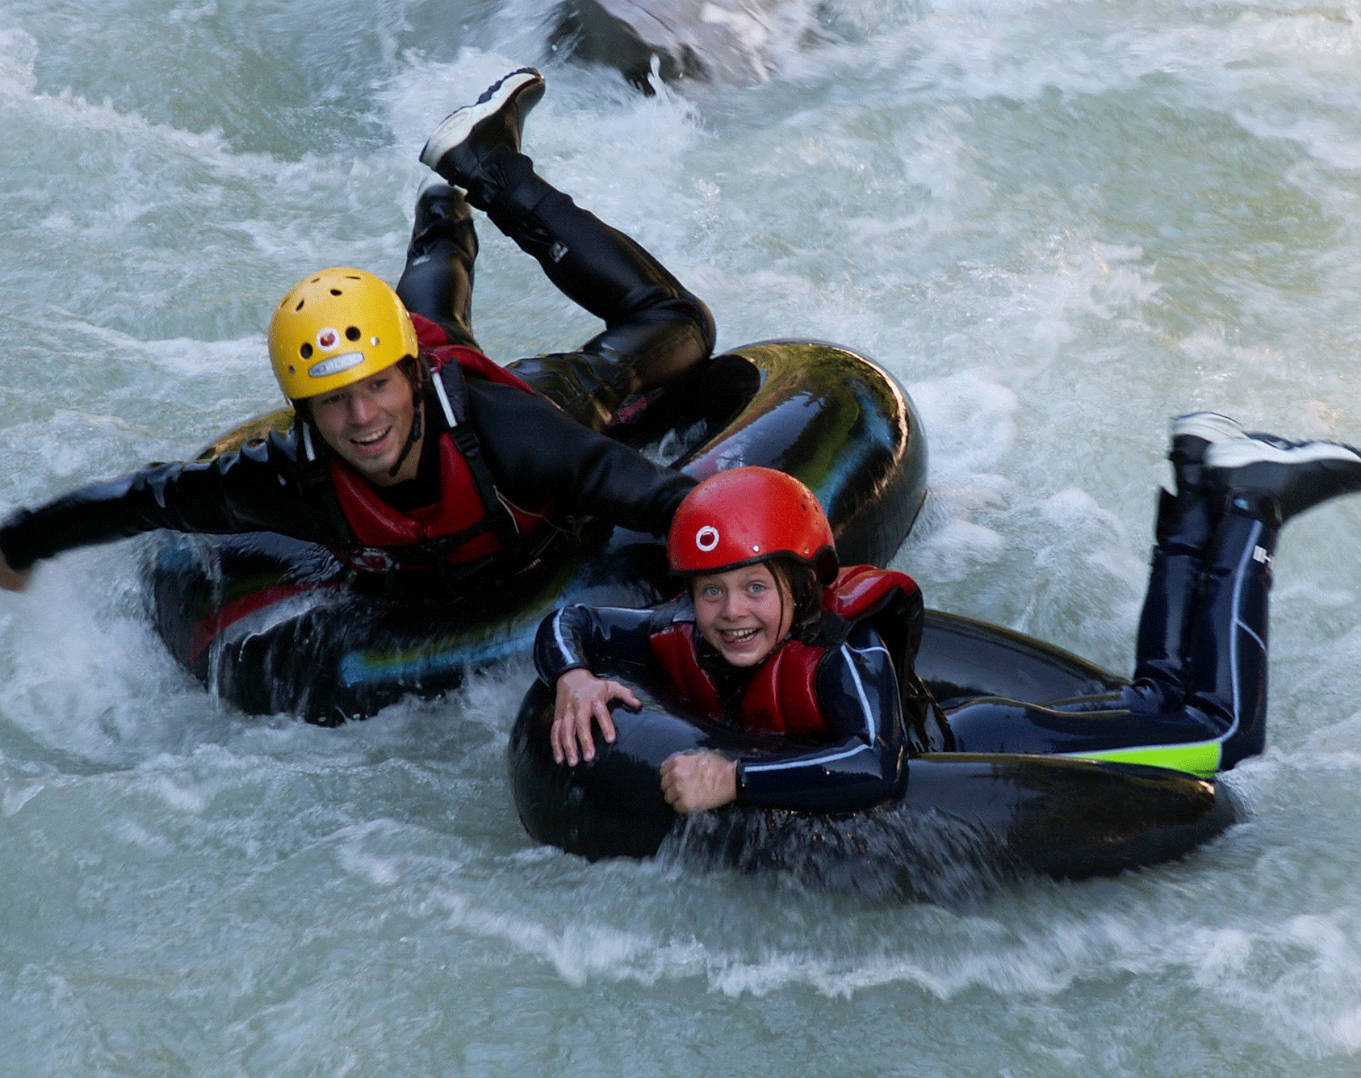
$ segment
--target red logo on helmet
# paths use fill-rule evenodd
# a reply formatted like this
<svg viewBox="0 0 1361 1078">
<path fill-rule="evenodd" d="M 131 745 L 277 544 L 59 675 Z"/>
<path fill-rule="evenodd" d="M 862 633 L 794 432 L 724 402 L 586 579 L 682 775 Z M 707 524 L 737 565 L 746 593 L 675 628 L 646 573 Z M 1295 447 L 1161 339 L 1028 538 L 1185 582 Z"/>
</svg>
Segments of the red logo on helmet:
<svg viewBox="0 0 1361 1078">
<path fill-rule="evenodd" d="M 317 343 L 318 347 L 325 350 L 329 350 L 335 348 L 339 341 L 339 335 L 336 330 L 328 328 L 320 331 L 317 336 Z"/>
</svg>

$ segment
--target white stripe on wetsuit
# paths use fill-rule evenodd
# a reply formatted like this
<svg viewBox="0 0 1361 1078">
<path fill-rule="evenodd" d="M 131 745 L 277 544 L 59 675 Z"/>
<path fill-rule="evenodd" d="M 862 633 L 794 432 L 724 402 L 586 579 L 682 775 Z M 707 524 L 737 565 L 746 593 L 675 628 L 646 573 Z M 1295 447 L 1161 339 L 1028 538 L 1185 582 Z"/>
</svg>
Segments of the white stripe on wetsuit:
<svg viewBox="0 0 1361 1078">
<path fill-rule="evenodd" d="M 561 627 L 566 608 L 564 607 L 558 609 L 553 616 L 552 625 L 554 639 L 557 644 L 562 655 L 568 660 L 569 666 L 586 666 L 587 664 L 576 654 L 562 634 Z"/>
<path fill-rule="evenodd" d="M 1230 649 L 1230 674 L 1232 682 L 1232 722 L 1228 731 L 1218 739 L 1222 743 L 1238 731 L 1241 718 L 1241 680 L 1239 672 L 1239 638 L 1236 630 L 1240 628 L 1256 642 L 1265 655 L 1266 643 L 1240 616 L 1242 591 L 1246 580 L 1246 563 L 1255 557 L 1259 547 L 1257 540 L 1266 526 L 1260 522 L 1254 521 L 1254 527 L 1235 571 L 1233 595 Z"/>
</svg>

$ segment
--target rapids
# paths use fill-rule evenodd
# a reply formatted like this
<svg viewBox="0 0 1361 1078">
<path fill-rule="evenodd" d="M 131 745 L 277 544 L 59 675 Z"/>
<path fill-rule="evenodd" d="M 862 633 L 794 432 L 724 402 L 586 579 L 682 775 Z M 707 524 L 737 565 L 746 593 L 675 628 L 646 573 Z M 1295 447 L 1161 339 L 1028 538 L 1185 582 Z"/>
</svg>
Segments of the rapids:
<svg viewBox="0 0 1361 1078">
<path fill-rule="evenodd" d="M 1361 10 L 1347 1 L 787 0 L 762 40 L 764 81 L 663 84 L 645 98 L 610 69 L 574 64 L 549 51 L 546 6 L 521 0 L 0 0 L 0 513 L 148 460 L 180 457 L 279 399 L 264 359 L 268 312 L 294 279 L 324 264 L 357 264 L 396 280 L 421 169 L 416 156 L 433 123 L 514 65 L 542 65 L 549 92 L 528 123 L 525 145 L 547 177 L 652 249 L 714 308 L 722 346 L 802 334 L 844 343 L 885 363 L 913 392 L 932 444 L 932 495 L 895 564 L 919 578 L 931 605 L 1011 625 L 1121 671 L 1128 665 L 1170 415 L 1210 407 L 1285 435 L 1361 440 Z M 810 890 L 786 880 L 697 872 L 676 860 L 590 864 L 529 843 L 509 802 L 503 746 L 530 670 L 522 663 L 490 669 L 446 701 L 403 703 L 334 731 L 232 711 L 178 670 L 152 635 L 137 582 L 138 543 L 75 552 L 41 567 L 29 592 L 0 599 L 0 1070 L 12 1075 L 1169 1075 L 1355 1075 L 1361 1042 L 1361 497 L 1320 508 L 1286 528 L 1276 563 L 1269 751 L 1226 777 L 1252 818 L 1184 861 L 1097 882 L 1008 884 L 955 902 L 888 903 Z M 571 346 L 597 329 L 487 225 L 473 315 L 483 345 L 500 359 Z"/>
</svg>

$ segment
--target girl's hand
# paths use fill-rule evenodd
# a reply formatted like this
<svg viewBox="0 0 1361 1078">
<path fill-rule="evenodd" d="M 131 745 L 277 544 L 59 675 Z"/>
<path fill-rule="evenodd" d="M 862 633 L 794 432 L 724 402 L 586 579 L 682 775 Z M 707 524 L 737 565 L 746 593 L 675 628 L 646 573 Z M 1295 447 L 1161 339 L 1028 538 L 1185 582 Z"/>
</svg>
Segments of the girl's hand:
<svg viewBox="0 0 1361 1078">
<path fill-rule="evenodd" d="M 595 750 L 591 724 L 594 717 L 606 741 L 612 743 L 617 735 L 608 707 L 611 701 L 619 700 L 629 707 L 640 708 L 641 702 L 631 688 L 617 681 L 598 678 L 587 669 L 577 668 L 566 672 L 557 679 L 554 718 L 549 737 L 556 763 L 574 766 L 581 760 L 593 761 Z"/>
<path fill-rule="evenodd" d="M 737 763 L 713 750 L 675 754 L 664 761 L 660 769 L 662 791 L 668 803 L 679 813 L 690 813 L 716 808 L 734 801 L 737 795 Z"/>
</svg>

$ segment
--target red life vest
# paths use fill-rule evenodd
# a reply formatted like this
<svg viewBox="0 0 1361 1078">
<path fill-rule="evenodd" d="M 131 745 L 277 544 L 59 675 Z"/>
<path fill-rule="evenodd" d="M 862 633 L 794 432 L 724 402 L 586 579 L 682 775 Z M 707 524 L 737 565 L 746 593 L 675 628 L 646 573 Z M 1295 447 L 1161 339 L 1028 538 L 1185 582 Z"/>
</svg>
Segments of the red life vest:
<svg viewBox="0 0 1361 1078">
<path fill-rule="evenodd" d="M 355 538 L 355 547 L 335 551 L 348 564 L 362 569 L 430 568 L 443 564 L 465 564 L 499 552 L 506 548 L 506 534 L 524 538 L 544 524 L 544 513 L 513 506 L 491 488 L 489 476 L 480 484 L 466 455 L 459 447 L 455 434 L 467 420 L 460 379 L 469 376 L 487 379 L 533 394 L 530 385 L 473 348 L 451 344 L 439 325 L 413 313 L 422 358 L 429 364 L 439 404 L 451 429 L 438 435 L 439 499 L 430 505 L 402 511 L 386 503 L 369 483 L 334 456 L 327 461 L 329 477 L 341 511 Z M 427 414 L 434 402 L 426 400 Z"/>
<path fill-rule="evenodd" d="M 737 718 L 750 729 L 814 738 L 829 732 L 817 698 L 816 679 L 819 666 L 826 656 L 835 652 L 857 622 L 892 614 L 902 599 L 913 603 L 920 592 L 915 582 L 904 573 L 867 566 L 843 568 L 833 583 L 823 590 L 822 609 L 831 618 L 823 624 L 831 627 L 816 646 L 791 639 L 776 647 L 757 669 L 739 702 Z M 693 620 L 676 621 L 649 638 L 653 655 L 685 700 L 714 719 L 726 716 L 715 682 L 699 661 Z"/>
</svg>

